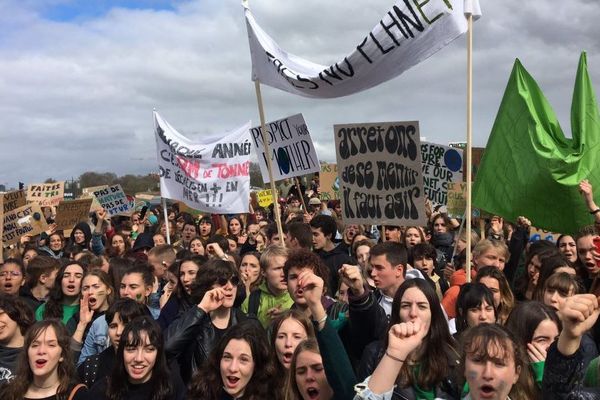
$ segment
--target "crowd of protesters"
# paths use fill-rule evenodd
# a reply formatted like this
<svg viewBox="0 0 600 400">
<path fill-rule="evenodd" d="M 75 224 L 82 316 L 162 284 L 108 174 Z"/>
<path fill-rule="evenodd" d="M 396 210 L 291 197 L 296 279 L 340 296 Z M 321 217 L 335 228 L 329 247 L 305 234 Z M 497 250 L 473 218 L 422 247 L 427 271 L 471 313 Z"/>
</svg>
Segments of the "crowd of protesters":
<svg viewBox="0 0 600 400">
<path fill-rule="evenodd" d="M 442 213 L 427 209 L 428 226 L 380 226 L 344 224 L 339 201 L 320 201 L 317 177 L 308 188 L 283 181 L 279 188 L 284 238 L 273 220 L 273 206 L 262 210 L 253 197 L 249 214 L 192 216 L 171 205 L 164 220 L 162 209 L 145 208 L 129 217 L 109 217 L 103 209 L 90 214 L 90 221 L 77 224 L 68 235 L 56 229 L 51 211 L 45 213 L 50 229 L 37 237 L 23 236 L 18 245 L 5 249 L 0 272 L 0 399 L 73 399 L 209 399 L 339 400 L 358 399 L 584 399 L 600 397 L 599 343 L 600 252 L 596 249 L 600 225 L 600 208 L 595 204 L 591 185 L 583 180 L 579 188 L 595 223 L 572 235 L 561 235 L 556 242 L 529 240 L 530 221 L 524 216 L 512 223 L 491 215 L 481 235 Z M 467 235 L 471 236 L 472 260 L 466 260 Z"/>
</svg>

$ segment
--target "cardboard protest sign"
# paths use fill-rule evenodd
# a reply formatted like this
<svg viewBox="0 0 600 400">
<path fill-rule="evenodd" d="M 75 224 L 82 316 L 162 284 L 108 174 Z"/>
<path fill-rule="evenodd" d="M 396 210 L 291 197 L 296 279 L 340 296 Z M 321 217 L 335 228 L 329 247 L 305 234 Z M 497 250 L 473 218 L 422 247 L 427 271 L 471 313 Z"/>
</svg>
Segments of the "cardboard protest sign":
<svg viewBox="0 0 600 400">
<path fill-rule="evenodd" d="M 337 162 L 344 223 L 359 224 L 410 225 L 425 225 L 427 220 L 425 213 L 425 198 L 423 190 L 419 129 L 418 122 L 373 123 L 334 125 Z"/>
<path fill-rule="evenodd" d="M 26 192 L 23 190 L 14 191 L 3 193 L 0 199 L 2 206 L 0 207 L 0 211 L 6 213 L 20 207 L 24 206 L 26 203 Z"/>
<path fill-rule="evenodd" d="M 94 195 L 94 191 L 95 192 L 102 189 L 106 189 L 108 185 L 98 185 L 100 186 L 88 187 L 84 188 L 83 187 L 81 196 L 78 198 L 92 198 L 92 206 L 91 206 L 89 211 L 94 212 L 99 210 L 103 208 Z"/>
<path fill-rule="evenodd" d="M 466 183 L 462 182 L 448 182 L 447 201 L 447 213 L 449 217 L 454 218 L 463 218 L 466 208 Z"/>
<path fill-rule="evenodd" d="M 273 204 L 272 191 L 270 190 L 265 190 L 257 192 L 257 197 L 259 206 L 265 208 L 272 204 Z"/>
<path fill-rule="evenodd" d="M 435 0 L 417 1 L 397 0 L 375 25 L 353 49 L 348 55 L 329 65 L 321 65 L 303 58 L 281 48 L 257 23 L 246 2 L 244 4 L 252 64 L 252 80 L 298 95 L 314 98 L 332 98 L 350 95 L 375 86 L 395 77 L 429 57 L 468 30 L 464 12 L 468 12 L 463 0 Z M 479 14 L 479 7 L 474 7 L 471 14 L 475 16 Z"/>
<path fill-rule="evenodd" d="M 463 155 L 461 150 L 447 146 L 426 142 L 422 142 L 421 146 L 422 166 L 425 196 L 434 204 L 447 205 L 448 182 L 462 182 L 463 178 Z"/>
<path fill-rule="evenodd" d="M 126 215 L 132 211 L 130 203 L 120 184 L 115 185 L 111 185 L 101 189 L 95 190 L 94 195 L 100 204 L 107 212 L 109 216 L 122 215 Z"/>
<path fill-rule="evenodd" d="M 161 196 L 165 198 L 182 201 L 190 207 L 203 212 L 229 214 L 249 212 L 250 186 L 250 163 L 251 141 L 249 133 L 250 122 L 232 132 L 199 141 L 193 141 L 180 134 L 155 112 L 154 117 L 160 180 Z"/>
<path fill-rule="evenodd" d="M 251 135 L 258 159 L 261 172 L 264 183 L 270 183 L 266 156 L 270 157 L 273 170 L 273 179 L 277 181 L 320 171 L 319 161 L 306 124 L 301 113 L 286 118 L 271 122 L 266 124 L 267 131 L 266 136 L 268 142 L 270 154 L 266 155 L 260 126 L 250 129 Z"/>
<path fill-rule="evenodd" d="M 558 238 L 561 234 L 537 228 L 532 226 L 529 233 L 530 241 L 547 240 L 556 243 L 558 239 Z"/>
<path fill-rule="evenodd" d="M 31 203 L 26 205 L 5 213 L 3 220 L 3 231 L 2 240 L 5 247 L 18 242 L 20 237 L 27 234 L 33 236 L 37 235 L 45 231 L 48 227 L 39 204 L 35 203 Z"/>
<path fill-rule="evenodd" d="M 336 200 L 340 198 L 339 193 L 339 184 L 337 164 L 321 164 L 321 170 L 319 176 L 319 196 L 321 200 Z"/>
<path fill-rule="evenodd" d="M 64 193 L 65 181 L 60 182 L 50 183 L 33 184 L 29 185 L 27 193 L 27 202 L 31 203 L 33 202 L 38 204 L 41 206 L 55 206 L 64 199 Z"/>
<path fill-rule="evenodd" d="M 57 210 L 55 222 L 57 226 L 57 230 L 69 231 L 79 222 L 88 220 L 90 209 L 93 199 L 88 197 L 87 199 L 83 199 L 68 201 L 61 201 L 57 207 Z"/>
</svg>

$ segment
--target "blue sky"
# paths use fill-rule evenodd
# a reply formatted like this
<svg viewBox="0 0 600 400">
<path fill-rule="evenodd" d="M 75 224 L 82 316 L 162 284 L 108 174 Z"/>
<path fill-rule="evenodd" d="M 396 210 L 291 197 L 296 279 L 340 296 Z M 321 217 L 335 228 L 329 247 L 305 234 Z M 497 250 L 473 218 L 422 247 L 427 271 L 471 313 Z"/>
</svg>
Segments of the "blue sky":
<svg viewBox="0 0 600 400">
<path fill-rule="evenodd" d="M 101 17 L 109 12 L 112 8 L 139 9 L 164 10 L 173 10 L 176 4 L 183 2 L 185 0 L 81 0 L 66 0 L 62 1 L 37 2 L 38 11 L 43 18 L 60 22 L 81 21 Z"/>
</svg>

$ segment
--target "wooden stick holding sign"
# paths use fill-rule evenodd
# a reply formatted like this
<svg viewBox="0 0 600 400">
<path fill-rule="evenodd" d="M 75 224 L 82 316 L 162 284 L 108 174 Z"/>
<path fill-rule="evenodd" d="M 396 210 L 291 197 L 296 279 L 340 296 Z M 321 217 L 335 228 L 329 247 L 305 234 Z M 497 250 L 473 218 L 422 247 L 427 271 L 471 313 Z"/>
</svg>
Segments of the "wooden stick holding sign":
<svg viewBox="0 0 600 400">
<path fill-rule="evenodd" d="M 298 177 L 295 177 L 296 186 L 298 190 L 298 192 L 302 205 L 304 212 L 308 212 L 308 210 L 305 203 L 304 197 L 301 192 L 301 186 Z"/>
<path fill-rule="evenodd" d="M 271 157 L 266 157 L 270 183 L 274 207 L 275 216 L 279 238 L 281 245 L 285 246 L 285 238 L 282 227 L 281 217 L 275 184 L 273 177 Z M 264 111 L 260 86 L 260 82 L 255 79 L 255 88 L 258 106 L 261 125 L 261 133 L 266 155 L 270 153 L 269 146 L 266 134 L 266 120 L 264 115 Z"/>
</svg>

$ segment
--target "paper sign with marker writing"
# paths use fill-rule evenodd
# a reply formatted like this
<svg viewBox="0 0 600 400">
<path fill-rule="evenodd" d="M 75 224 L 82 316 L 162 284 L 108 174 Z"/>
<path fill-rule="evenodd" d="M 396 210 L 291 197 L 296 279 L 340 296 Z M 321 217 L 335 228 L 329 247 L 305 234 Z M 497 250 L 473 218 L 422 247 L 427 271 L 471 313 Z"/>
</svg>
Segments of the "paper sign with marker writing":
<svg viewBox="0 0 600 400">
<path fill-rule="evenodd" d="M 319 176 L 319 196 L 321 200 L 336 200 L 340 198 L 339 193 L 339 184 L 337 164 L 331 163 L 333 164 L 321 164 L 321 170 Z"/>
<path fill-rule="evenodd" d="M 266 155 L 261 126 L 255 127 L 250 130 L 254 146 L 256 151 L 264 183 L 270 183 L 267 162 L 267 156 L 271 159 L 274 180 L 278 181 L 283 179 L 296 177 L 320 171 L 320 165 L 306 124 L 301 113 L 275 121 L 266 124 L 267 132 L 265 136 L 269 147 L 269 154 Z"/>
<path fill-rule="evenodd" d="M 447 197 L 448 191 L 448 184 L 451 182 L 462 182 L 463 178 L 463 159 L 462 150 L 433 143 L 422 142 L 421 147 L 422 165 L 425 195 L 433 204 L 446 205 L 448 201 Z"/>
<path fill-rule="evenodd" d="M 63 180 L 62 182 L 48 183 L 32 184 L 28 186 L 27 197 L 27 202 L 32 203 L 36 203 L 42 206 L 55 206 L 64 199 L 64 189 L 65 183 Z"/>
<path fill-rule="evenodd" d="M 119 184 L 107 186 L 106 188 L 95 190 L 94 195 L 100 204 L 107 212 L 109 216 L 122 215 L 127 215 L 132 211 L 130 203 L 121 186 Z"/>
<path fill-rule="evenodd" d="M 344 222 L 354 224 L 415 225 L 425 225 L 426 221 L 420 146 L 419 126 L 417 121 L 411 122 L 393 122 L 334 125 L 339 183 Z"/>
<path fill-rule="evenodd" d="M 273 204 L 272 191 L 270 190 L 265 190 L 257 192 L 257 197 L 259 206 L 265 208 L 272 204 Z"/>
</svg>

